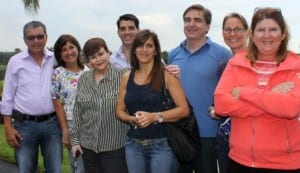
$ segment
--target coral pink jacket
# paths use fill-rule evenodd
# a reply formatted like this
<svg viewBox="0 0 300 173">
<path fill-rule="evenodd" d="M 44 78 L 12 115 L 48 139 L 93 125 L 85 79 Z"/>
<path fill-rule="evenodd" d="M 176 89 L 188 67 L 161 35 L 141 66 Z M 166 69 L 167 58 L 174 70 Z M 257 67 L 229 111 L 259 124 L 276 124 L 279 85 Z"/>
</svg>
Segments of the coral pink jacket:
<svg viewBox="0 0 300 173">
<path fill-rule="evenodd" d="M 259 168 L 280 169 L 287 170 L 300 168 L 300 123 L 299 119 L 300 107 L 300 58 L 296 55 L 290 52 L 285 60 L 277 68 L 269 80 L 267 85 L 263 90 L 257 87 L 257 77 L 256 73 L 252 68 L 248 59 L 245 58 L 245 52 L 239 52 L 229 62 L 221 78 L 215 91 L 215 108 L 217 113 L 223 115 L 230 115 L 231 121 L 230 151 L 229 155 L 231 159 L 245 166 Z M 287 94 L 271 92 L 272 87 L 287 81 L 294 81 L 294 88 Z M 235 87 L 241 87 L 239 99 L 232 98 L 231 91 Z"/>
</svg>

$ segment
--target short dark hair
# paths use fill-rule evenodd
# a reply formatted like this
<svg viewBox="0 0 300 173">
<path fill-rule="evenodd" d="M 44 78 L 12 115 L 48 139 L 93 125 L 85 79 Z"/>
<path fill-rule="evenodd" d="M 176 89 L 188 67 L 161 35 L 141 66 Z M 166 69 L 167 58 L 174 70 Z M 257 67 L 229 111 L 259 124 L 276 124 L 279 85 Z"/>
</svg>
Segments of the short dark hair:
<svg viewBox="0 0 300 173">
<path fill-rule="evenodd" d="M 96 38 L 92 38 L 86 41 L 85 45 L 83 47 L 83 51 L 86 59 L 88 60 L 88 57 L 96 53 L 102 48 L 103 48 L 109 53 L 110 53 L 106 43 L 103 38 L 98 37 L 94 37 Z"/>
<path fill-rule="evenodd" d="M 137 17 L 135 15 L 131 14 L 125 14 L 121 15 L 117 21 L 117 26 L 119 30 L 121 21 L 126 21 L 130 20 L 128 21 L 133 21 L 135 25 L 136 28 L 139 29 L 139 21 Z"/>
<path fill-rule="evenodd" d="M 203 6 L 199 4 L 195 4 L 190 6 L 184 11 L 183 16 L 183 20 L 185 17 L 186 13 L 192 10 L 204 11 L 203 12 L 203 13 L 206 24 L 210 25 L 212 20 L 212 15 L 209 9 L 207 9 Z"/>
<path fill-rule="evenodd" d="M 46 27 L 42 22 L 38 21 L 30 21 L 32 22 L 28 22 L 28 23 L 24 25 L 23 30 L 23 37 L 24 37 L 26 36 L 26 32 L 29 28 L 33 28 L 42 27 L 44 31 L 45 34 L 47 35 Z"/>
</svg>

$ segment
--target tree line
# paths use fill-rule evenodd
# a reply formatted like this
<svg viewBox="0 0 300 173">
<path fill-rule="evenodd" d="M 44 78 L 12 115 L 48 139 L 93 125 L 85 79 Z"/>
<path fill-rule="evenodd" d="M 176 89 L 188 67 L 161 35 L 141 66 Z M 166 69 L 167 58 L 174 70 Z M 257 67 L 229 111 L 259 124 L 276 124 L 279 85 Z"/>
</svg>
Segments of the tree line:
<svg viewBox="0 0 300 173">
<path fill-rule="evenodd" d="M 22 50 L 18 49 L 15 49 L 15 51 L 9 52 L 0 52 L 0 64 L 2 65 L 6 65 L 8 62 L 10 57 L 11 57 L 17 53 L 18 53 Z"/>
<path fill-rule="evenodd" d="M 0 80 L 1 82 L 4 78 L 6 67 L 7 64 L 10 58 L 14 55 L 20 52 L 21 50 L 18 48 L 17 48 L 13 51 L 9 52 L 5 51 L 6 52 L 0 52 Z"/>
</svg>

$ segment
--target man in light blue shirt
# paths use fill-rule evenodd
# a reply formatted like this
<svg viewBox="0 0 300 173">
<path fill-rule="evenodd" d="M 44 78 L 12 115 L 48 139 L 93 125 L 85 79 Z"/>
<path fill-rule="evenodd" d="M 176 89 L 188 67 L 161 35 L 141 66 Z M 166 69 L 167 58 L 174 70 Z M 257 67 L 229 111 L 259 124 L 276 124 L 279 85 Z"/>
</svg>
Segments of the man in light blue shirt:
<svg viewBox="0 0 300 173">
<path fill-rule="evenodd" d="M 20 173 L 32 173 L 37 171 L 37 163 L 39 148 L 40 147 L 44 160 L 46 172 L 57 173 L 61 173 L 62 154 L 61 131 L 56 116 L 51 96 L 51 78 L 54 67 L 56 63 L 53 53 L 44 48 L 47 40 L 47 34 L 45 25 L 38 21 L 31 21 L 24 26 L 23 31 L 23 37 L 28 49 L 17 54 L 10 59 L 7 66 L 4 83 L 4 87 L 1 106 L 1 113 L 3 116 L 7 143 L 15 149 L 16 162 Z"/>
<path fill-rule="evenodd" d="M 220 77 L 220 72 L 227 61 L 231 56 L 231 52 L 224 47 L 214 42 L 206 35 L 210 29 L 211 19 L 211 12 L 201 5 L 196 4 L 189 7 L 183 12 L 184 31 L 186 38 L 183 42 L 169 53 L 168 59 L 169 63 L 179 65 L 181 72 L 180 80 L 188 100 L 193 107 L 199 127 L 199 132 L 201 139 L 201 151 L 199 157 L 188 165 L 181 165 L 179 172 L 186 173 L 191 173 L 193 169 L 197 173 L 217 173 L 216 142 L 216 135 L 218 127 L 218 122 L 210 117 L 208 113 L 208 109 L 213 103 L 213 93 Z"/>
</svg>

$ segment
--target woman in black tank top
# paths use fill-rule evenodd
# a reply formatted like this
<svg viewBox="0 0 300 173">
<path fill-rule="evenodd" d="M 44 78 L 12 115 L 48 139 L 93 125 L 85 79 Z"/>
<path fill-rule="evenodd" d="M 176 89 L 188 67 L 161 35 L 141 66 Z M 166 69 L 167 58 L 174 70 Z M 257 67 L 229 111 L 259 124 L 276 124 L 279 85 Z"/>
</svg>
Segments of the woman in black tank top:
<svg viewBox="0 0 300 173">
<path fill-rule="evenodd" d="M 178 79 L 171 75 L 165 72 L 161 59 L 161 51 L 159 41 L 156 34 L 148 30 L 142 30 L 136 35 L 131 52 L 131 58 L 130 62 L 132 67 L 132 71 L 124 73 L 121 80 L 120 89 L 117 105 L 117 116 L 123 121 L 129 123 L 131 127 L 128 133 L 125 146 L 126 160 L 129 172 L 150 173 L 173 173 L 177 172 L 178 162 L 167 140 L 166 135 L 165 122 L 174 122 L 188 115 L 189 110 L 183 90 Z M 163 102 L 163 96 L 161 89 L 164 84 L 168 90 L 176 105 L 176 107 L 167 111 L 163 111 L 162 100 Z M 162 79 L 165 74 L 165 84 Z"/>
</svg>

